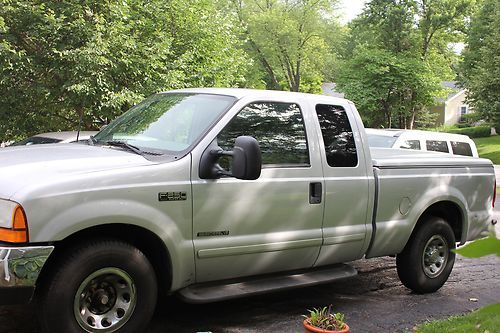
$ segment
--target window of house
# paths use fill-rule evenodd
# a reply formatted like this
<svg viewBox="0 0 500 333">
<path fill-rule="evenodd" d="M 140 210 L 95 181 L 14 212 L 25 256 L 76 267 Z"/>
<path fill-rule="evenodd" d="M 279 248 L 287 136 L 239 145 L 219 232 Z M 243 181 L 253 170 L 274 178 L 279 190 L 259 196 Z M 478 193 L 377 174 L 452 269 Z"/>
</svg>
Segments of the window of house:
<svg viewBox="0 0 500 333">
<path fill-rule="evenodd" d="M 221 131 L 217 137 L 217 142 L 219 146 L 225 150 L 233 150 L 236 137 L 244 135 L 254 137 L 259 143 L 262 154 L 262 163 L 264 167 L 309 166 L 310 164 L 309 154 L 303 117 L 300 109 L 297 104 L 289 103 L 267 102 L 260 102 L 250 104 L 241 110 L 235 118 Z M 220 165 L 225 168 L 228 168 L 227 161 L 221 160 Z"/>
<path fill-rule="evenodd" d="M 467 106 L 461 106 L 460 109 L 460 115 L 462 116 L 466 114 L 467 114 Z"/>
<path fill-rule="evenodd" d="M 470 144 L 465 142 L 457 142 L 451 141 L 451 143 L 453 154 L 460 155 L 469 156 L 473 156 L 472 150 Z"/>
<path fill-rule="evenodd" d="M 443 152 L 448 153 L 449 151 L 446 141 L 428 140 L 426 142 L 426 147 L 428 151 L 432 151 Z"/>
<path fill-rule="evenodd" d="M 318 104 L 316 107 L 316 111 L 320 125 L 326 153 L 327 162 L 330 167 L 353 167 L 357 166 L 358 162 L 356 147 L 352 130 L 349 120 L 345 111 L 341 106 Z"/>
</svg>

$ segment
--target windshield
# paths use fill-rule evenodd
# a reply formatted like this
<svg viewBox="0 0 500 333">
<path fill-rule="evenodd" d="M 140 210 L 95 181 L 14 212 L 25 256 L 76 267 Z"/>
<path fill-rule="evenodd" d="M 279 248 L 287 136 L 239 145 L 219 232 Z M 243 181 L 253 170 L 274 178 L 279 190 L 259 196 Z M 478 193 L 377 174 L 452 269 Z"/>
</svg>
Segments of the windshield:
<svg viewBox="0 0 500 333">
<path fill-rule="evenodd" d="M 397 140 L 397 137 L 379 135 L 369 134 L 367 134 L 369 147 L 391 148 L 396 140 Z"/>
<path fill-rule="evenodd" d="M 51 138 L 36 136 L 34 136 L 12 144 L 11 146 L 24 146 L 36 144 L 46 144 L 57 143 L 61 141 L 60 139 Z"/>
<path fill-rule="evenodd" d="M 93 138 L 97 143 L 116 142 L 123 142 L 136 147 L 143 151 L 179 153 L 186 150 L 202 136 L 208 129 L 235 101 L 234 97 L 218 95 L 183 93 L 166 93 L 153 95 L 134 107 L 112 122 Z"/>
</svg>

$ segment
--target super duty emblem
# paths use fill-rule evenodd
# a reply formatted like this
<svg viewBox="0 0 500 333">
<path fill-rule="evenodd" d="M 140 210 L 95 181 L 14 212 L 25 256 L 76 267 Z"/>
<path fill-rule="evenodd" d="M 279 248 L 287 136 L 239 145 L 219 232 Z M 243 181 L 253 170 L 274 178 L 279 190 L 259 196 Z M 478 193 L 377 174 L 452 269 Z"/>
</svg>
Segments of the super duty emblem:
<svg viewBox="0 0 500 333">
<path fill-rule="evenodd" d="M 160 192 L 158 195 L 159 202 L 160 201 L 183 201 L 187 200 L 187 193 L 185 192 Z"/>
</svg>

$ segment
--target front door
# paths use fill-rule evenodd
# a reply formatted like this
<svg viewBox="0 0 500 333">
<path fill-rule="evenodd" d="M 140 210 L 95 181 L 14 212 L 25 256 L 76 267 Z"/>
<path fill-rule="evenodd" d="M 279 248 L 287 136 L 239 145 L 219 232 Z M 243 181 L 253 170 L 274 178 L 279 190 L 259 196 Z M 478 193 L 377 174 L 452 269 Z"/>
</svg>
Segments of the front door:
<svg viewBox="0 0 500 333">
<path fill-rule="evenodd" d="M 318 150 L 317 143 L 306 140 L 306 127 L 299 103 L 271 101 L 251 103 L 242 108 L 216 136 L 217 144 L 225 150 L 232 150 L 236 137 L 243 135 L 252 136 L 258 140 L 262 151 L 263 167 L 261 175 L 258 180 L 248 181 L 227 177 L 214 180 L 201 180 L 195 170 L 192 176 L 193 192 L 193 238 L 195 253 L 197 282 L 224 279 L 311 267 L 317 258 L 322 241 L 321 229 L 323 212 L 322 191 L 322 171 L 319 154 L 310 154 L 311 147 Z M 230 160 L 220 160 L 220 165 L 230 170 Z M 317 197 L 311 201 L 311 195 Z"/>
</svg>

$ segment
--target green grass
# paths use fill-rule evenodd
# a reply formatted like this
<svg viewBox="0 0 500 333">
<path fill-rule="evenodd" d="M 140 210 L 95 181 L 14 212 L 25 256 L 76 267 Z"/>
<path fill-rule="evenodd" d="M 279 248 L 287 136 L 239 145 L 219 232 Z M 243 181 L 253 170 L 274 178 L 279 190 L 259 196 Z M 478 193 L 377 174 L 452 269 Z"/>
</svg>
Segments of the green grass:
<svg viewBox="0 0 500 333">
<path fill-rule="evenodd" d="M 479 156 L 485 158 L 489 159 L 495 164 L 500 164 L 500 134 L 495 136 L 487 137 L 483 138 L 479 138 L 473 139 L 478 149 Z"/>
<path fill-rule="evenodd" d="M 443 320 L 431 321 L 418 326 L 414 332 L 417 333 L 466 333 L 475 332 L 482 333 L 487 332 L 494 333 L 498 333 L 500 329 L 500 303 L 496 303 L 485 307 L 466 315 L 453 317 Z"/>
</svg>

